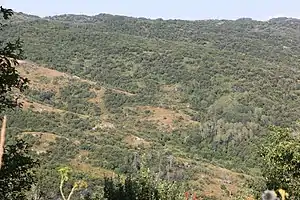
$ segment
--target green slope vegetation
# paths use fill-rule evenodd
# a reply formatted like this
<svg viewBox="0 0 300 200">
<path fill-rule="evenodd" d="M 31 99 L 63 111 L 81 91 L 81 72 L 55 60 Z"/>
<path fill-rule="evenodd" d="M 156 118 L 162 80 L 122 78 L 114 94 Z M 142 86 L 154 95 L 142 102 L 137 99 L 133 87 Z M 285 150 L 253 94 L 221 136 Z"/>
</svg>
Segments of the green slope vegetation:
<svg viewBox="0 0 300 200">
<path fill-rule="evenodd" d="M 96 171 L 100 168 L 122 173 L 133 173 L 142 152 L 147 152 L 149 157 L 149 166 L 163 177 L 171 179 L 195 181 L 198 188 L 209 183 L 205 178 L 199 178 L 204 162 L 212 162 L 227 168 L 249 173 L 259 167 L 256 151 L 266 134 L 269 125 L 289 126 L 297 132 L 297 121 L 300 117 L 299 81 L 300 77 L 298 64 L 300 59 L 299 30 L 300 20 L 283 18 L 262 22 L 249 19 L 240 19 L 235 21 L 221 20 L 194 21 L 172 20 L 150 20 L 108 15 L 87 16 L 69 15 L 42 18 L 21 14 L 17 14 L 11 24 L 0 37 L 21 37 L 24 42 L 24 48 L 27 59 L 67 74 L 60 73 L 56 71 L 42 71 L 36 76 L 31 77 L 33 85 L 26 93 L 26 110 L 13 112 L 10 117 L 10 127 L 11 135 L 31 132 L 36 134 L 25 134 L 28 139 L 36 141 L 37 148 L 49 150 L 44 156 L 49 168 L 56 167 L 58 163 L 71 163 L 86 172 Z M 40 145 L 41 141 L 32 135 L 40 135 L 40 138 L 47 133 L 52 137 L 47 147 Z M 243 177 L 235 184 L 242 184 Z M 205 191 L 207 195 L 214 193 Z M 43 108 L 43 113 L 37 112 Z"/>
<path fill-rule="evenodd" d="M 252 180 L 252 177 L 237 173 L 210 164 L 199 156 L 191 154 L 185 150 L 182 137 L 171 133 L 177 131 L 181 134 L 193 127 L 197 127 L 199 123 L 192 120 L 190 116 L 179 110 L 149 106 L 128 106 L 124 108 L 124 112 L 117 109 L 109 108 L 107 98 L 115 99 L 121 94 L 127 96 L 135 96 L 120 90 L 106 87 L 99 87 L 96 83 L 74 77 L 64 73 L 38 66 L 31 62 L 22 62 L 18 69 L 22 75 L 29 75 L 31 87 L 22 98 L 23 104 L 23 110 L 11 111 L 9 115 L 8 136 L 26 139 L 33 146 L 33 150 L 37 152 L 42 162 L 41 177 L 39 184 L 47 199 L 55 198 L 59 192 L 56 181 L 58 180 L 57 174 L 53 174 L 56 168 L 63 165 L 69 165 L 78 172 L 76 177 L 87 178 L 93 189 L 105 175 L 110 176 L 117 173 L 135 173 L 139 167 L 142 156 L 146 152 L 145 162 L 147 166 L 161 177 L 167 179 L 187 182 L 191 184 L 191 188 L 196 190 L 200 196 L 229 197 L 227 190 L 231 192 L 236 196 L 241 194 L 248 195 L 244 185 L 246 181 Z M 93 112 L 95 108 L 100 109 L 100 114 Z"/>
</svg>

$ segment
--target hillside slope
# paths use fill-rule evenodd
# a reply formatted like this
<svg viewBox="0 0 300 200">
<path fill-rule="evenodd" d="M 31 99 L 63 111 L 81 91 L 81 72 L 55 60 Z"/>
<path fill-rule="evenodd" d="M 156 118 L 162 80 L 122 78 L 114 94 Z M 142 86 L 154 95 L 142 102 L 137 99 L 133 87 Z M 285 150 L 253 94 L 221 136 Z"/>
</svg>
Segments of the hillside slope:
<svg viewBox="0 0 300 200">
<path fill-rule="evenodd" d="M 300 118 L 299 74 L 300 45 L 299 31 L 300 20 L 284 18 L 273 19 L 266 22 L 255 21 L 250 19 L 240 19 L 235 21 L 221 20 L 194 21 L 172 20 L 150 20 L 108 15 L 86 16 L 66 15 L 44 18 L 18 14 L 15 19 L 0 37 L 21 37 L 24 41 L 24 48 L 27 59 L 37 64 L 27 63 L 19 70 L 33 80 L 30 89 L 25 93 L 26 101 L 24 105 L 30 111 L 15 111 L 11 116 L 11 134 L 32 132 L 36 135 L 47 133 L 58 135 L 60 139 L 54 144 L 50 146 L 51 160 L 46 164 L 55 166 L 59 163 L 77 162 L 79 156 L 88 167 L 94 167 L 124 173 L 130 173 L 136 164 L 137 155 L 147 152 L 149 157 L 149 164 L 154 171 L 160 171 L 162 177 L 183 180 L 191 180 L 197 173 L 202 162 L 213 162 L 228 168 L 250 173 L 259 161 L 256 151 L 266 134 L 269 125 L 289 126 L 298 131 L 296 121 Z M 187 169 L 185 164 L 179 160 L 184 158 L 194 165 L 191 169 Z M 36 65 L 47 65 L 51 70 Z M 170 169 L 174 157 L 177 161 Z"/>
<path fill-rule="evenodd" d="M 190 159 L 188 154 L 183 154 L 182 147 L 174 142 L 166 143 L 171 138 L 165 138 L 165 134 L 169 135 L 173 131 L 200 124 L 194 121 L 187 115 L 179 111 L 166 108 L 147 106 L 127 107 L 126 109 L 131 112 L 125 116 L 110 114 L 105 107 L 105 94 L 109 91 L 128 96 L 132 96 L 132 94 L 113 88 L 98 87 L 94 82 L 44 67 L 29 61 L 19 61 L 20 65 L 17 68 L 21 75 L 27 75 L 30 80 L 30 89 L 18 100 L 23 103 L 23 109 L 9 113 L 9 135 L 25 139 L 33 145 L 33 150 L 39 154 L 46 168 L 50 170 L 64 164 L 70 165 L 76 172 L 85 174 L 92 178 L 101 178 L 105 176 L 116 176 L 116 173 L 133 173 L 135 168 L 133 155 L 140 157 L 147 152 L 146 161 L 153 171 L 159 170 L 162 177 L 167 177 L 172 180 L 186 181 L 201 197 L 224 198 L 237 197 L 241 195 L 250 196 L 245 186 L 246 182 L 254 179 L 244 174 L 234 172 L 212 164 L 202 159 Z M 78 104 L 65 100 L 64 91 L 69 88 L 71 93 L 75 93 L 79 96 L 83 96 L 86 91 L 93 95 L 85 95 L 85 99 L 80 99 Z M 98 105 L 101 109 L 101 114 L 88 112 L 89 108 Z M 48 183 L 46 187 L 50 191 L 56 188 L 50 189 Z M 80 109 L 74 109 L 78 106 L 84 106 Z"/>
</svg>

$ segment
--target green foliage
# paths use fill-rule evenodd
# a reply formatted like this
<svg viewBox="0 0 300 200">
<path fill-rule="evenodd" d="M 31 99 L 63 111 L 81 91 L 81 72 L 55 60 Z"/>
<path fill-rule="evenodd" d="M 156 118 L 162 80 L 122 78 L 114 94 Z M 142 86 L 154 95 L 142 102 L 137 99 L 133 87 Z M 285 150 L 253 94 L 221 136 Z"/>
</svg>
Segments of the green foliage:
<svg viewBox="0 0 300 200">
<path fill-rule="evenodd" d="M 3 19 L 7 20 L 8 19 L 13 15 L 13 10 L 11 9 L 3 8 L 1 5 L 0 8 L 0 12 L 3 17 Z M 1 25 L 2 27 L 2 24 Z"/>
<path fill-rule="evenodd" d="M 154 174 L 150 173 L 149 169 L 146 169 L 142 167 L 134 177 L 131 176 L 115 178 L 105 178 L 104 187 L 104 197 L 108 200 L 117 200 L 121 199 L 128 200 L 134 199 L 141 200 L 179 200 L 183 199 L 184 193 L 184 188 L 179 183 L 173 182 L 169 182 L 158 179 Z"/>
<path fill-rule="evenodd" d="M 278 19 L 262 22 L 246 19 L 233 21 L 219 20 L 196 21 L 172 20 L 149 20 L 107 15 L 87 16 L 65 15 L 52 17 L 45 19 L 18 13 L 18 20 L 3 32 L 2 38 L 23 36 L 27 58 L 36 62 L 46 64 L 57 70 L 69 73 L 91 80 L 104 87 L 117 89 L 135 95 L 128 95 L 107 89 L 104 98 L 105 106 L 101 107 L 87 101 L 87 97 L 93 94 L 84 86 L 69 86 L 61 89 L 62 99 L 54 97 L 41 91 L 37 92 L 37 99 L 62 109 L 82 114 L 97 115 L 105 113 L 116 115 L 118 125 L 123 120 L 124 108 L 145 105 L 164 107 L 171 106 L 176 110 L 180 110 L 191 116 L 193 120 L 200 122 L 201 126 L 191 130 L 183 129 L 177 132 L 188 132 L 183 136 L 192 135 L 186 144 L 181 145 L 182 138 L 177 137 L 176 143 L 189 154 L 194 149 L 193 154 L 210 159 L 215 157 L 232 161 L 231 167 L 246 166 L 243 168 L 255 167 L 256 142 L 266 132 L 266 128 L 271 124 L 294 127 L 296 120 L 300 118 L 299 83 L 300 75 L 296 73 L 300 52 L 294 23 L 299 21 Z M 164 86 L 169 86 L 174 89 L 169 93 L 163 90 Z M 131 120 L 137 120 L 132 116 Z"/>
<path fill-rule="evenodd" d="M 30 190 L 32 185 L 35 181 L 34 168 L 38 166 L 37 161 L 30 156 L 30 147 L 24 141 L 20 140 L 15 143 L 16 144 L 7 145 L 5 149 L 4 159 L 3 160 L 4 164 L 0 171 L 0 198 L 2 199 L 19 200 L 26 199 L 26 192 Z"/>
<path fill-rule="evenodd" d="M 267 188 L 276 190 L 281 188 L 286 190 L 292 198 L 296 198 L 296 199 L 300 197 L 300 173 L 299 175 L 300 167 L 300 153 L 300 141 L 298 135 L 293 136 L 290 130 L 285 128 L 273 127 L 272 132 L 264 145 L 262 150 L 263 164 L 262 168 L 264 176 L 266 180 Z"/>
<path fill-rule="evenodd" d="M 15 67 L 18 64 L 17 59 L 21 59 L 23 51 L 21 47 L 21 42 L 18 38 L 15 42 L 7 41 L 12 38 L 7 38 L 7 40 L 0 40 L 0 111 L 2 111 L 6 108 L 12 108 L 18 106 L 17 98 L 14 93 L 17 89 L 22 92 L 26 87 L 28 82 L 28 79 L 21 76 L 19 74 Z M 13 15 L 13 11 L 10 9 L 6 9 L 1 6 L 0 9 L 0 14 L 4 17 L 0 21 L 7 20 Z M 0 27 L 1 31 L 5 31 L 8 27 L 1 23 L 0 22 Z"/>
<path fill-rule="evenodd" d="M 99 107 L 93 103 L 88 102 L 88 100 L 96 97 L 96 96 L 95 92 L 90 91 L 91 87 L 91 85 L 87 84 L 80 84 L 76 84 L 68 85 L 60 90 L 60 102 L 57 103 L 59 108 L 67 108 L 67 110 L 73 112 L 81 114 L 86 114 L 91 115 L 98 116 L 102 113 Z"/>
<path fill-rule="evenodd" d="M 58 169 L 58 173 L 59 172 L 61 178 L 60 183 L 60 190 L 61 196 L 63 199 L 64 200 L 71 200 L 71 198 L 75 191 L 82 189 L 87 187 L 87 183 L 84 181 L 77 181 L 74 183 L 72 188 L 68 196 L 66 197 L 63 191 L 64 184 L 69 180 L 69 176 L 72 170 L 68 167 L 62 167 Z"/>
<path fill-rule="evenodd" d="M 108 15 L 86 16 L 66 15 L 43 18 L 18 13 L 0 36 L 1 40 L 22 37 L 25 45 L 25 54 L 29 60 L 47 65 L 51 68 L 87 79 L 85 83 L 73 80 L 68 86 L 62 84 L 57 93 L 50 90 L 30 89 L 26 94 L 29 99 L 62 110 L 56 113 L 25 111 L 18 110 L 9 112 L 9 138 L 25 132 L 30 133 L 40 132 L 53 134 L 56 138 L 50 142 L 46 149 L 40 154 L 46 173 L 41 182 L 45 183 L 50 180 L 51 186 L 45 199 L 58 198 L 51 172 L 59 164 L 82 162 L 93 167 L 102 167 L 120 173 L 134 174 L 139 164 L 138 155 L 147 152 L 149 156 L 149 168 L 159 174 L 160 178 L 172 180 L 192 180 L 194 167 L 203 161 L 221 164 L 225 167 L 251 173 L 251 167 L 256 168 L 260 160 L 255 153 L 266 135 L 268 126 L 272 124 L 294 128 L 300 116 L 299 76 L 298 69 L 300 50 L 297 24 L 300 20 L 290 19 L 275 19 L 265 22 L 243 19 L 233 21 L 225 20 L 190 21 L 180 20 L 150 20 Z M 145 106 L 164 109 L 165 113 L 152 111 L 139 110 L 138 106 Z M 34 143 L 37 150 L 41 145 L 41 138 L 33 136 L 25 138 Z M 90 100 L 98 95 L 94 91 L 97 86 L 101 86 L 101 92 L 105 91 L 96 103 Z M 123 181 L 111 180 L 115 191 L 120 187 L 124 191 Z M 127 140 L 130 136 L 150 145 L 136 144 Z M 170 118 L 170 111 L 182 114 L 181 120 Z M 194 164 L 188 169 L 178 158 L 183 158 Z M 131 177 L 126 180 L 135 185 L 136 177 Z M 48 84 L 46 78 L 41 78 L 41 83 Z M 276 184 L 281 185 L 280 181 L 274 178 Z M 87 151 L 87 156 L 80 154 Z M 97 84 L 90 84 L 90 80 Z"/>
<path fill-rule="evenodd" d="M 95 92 L 91 91 L 92 87 L 91 85 L 86 83 L 81 83 L 75 81 L 66 86 L 62 86 L 57 94 L 52 91 L 48 91 L 32 89 L 26 90 L 25 94 L 35 101 L 43 103 L 48 104 L 59 109 L 65 110 L 71 112 L 79 114 L 97 116 L 101 116 L 101 110 L 99 106 L 94 103 L 88 101 L 96 96 Z"/>
<path fill-rule="evenodd" d="M 31 186 L 35 181 L 33 168 L 39 164 L 29 155 L 29 146 L 23 141 L 19 140 L 14 144 L 5 146 L 4 148 L 3 165 L 0 170 L 0 198 L 3 199 L 20 200 L 26 198 L 26 192 L 30 190 Z M 20 76 L 15 67 L 18 64 L 17 59 L 21 58 L 23 51 L 21 47 L 21 42 L 18 38 L 15 42 L 1 40 L 0 43 L 0 112 L 2 113 L 5 109 L 19 106 L 16 94 L 17 91 L 23 92 L 27 85 L 28 79 Z M 8 28 L 1 22 L 8 19 L 13 15 L 13 11 L 10 9 L 6 9 L 0 6 L 0 13 L 3 17 L 0 21 L 0 26 L 1 32 Z M 4 140 L 6 138 L 0 138 Z"/>
</svg>

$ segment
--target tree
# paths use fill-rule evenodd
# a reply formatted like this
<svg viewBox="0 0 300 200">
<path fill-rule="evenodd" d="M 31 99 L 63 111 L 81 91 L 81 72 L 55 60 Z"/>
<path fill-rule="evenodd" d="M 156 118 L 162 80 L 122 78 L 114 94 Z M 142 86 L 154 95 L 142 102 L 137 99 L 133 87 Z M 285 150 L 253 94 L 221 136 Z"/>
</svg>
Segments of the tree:
<svg viewBox="0 0 300 200">
<path fill-rule="evenodd" d="M 18 91 L 23 92 L 26 87 L 27 87 L 28 79 L 21 76 L 18 72 L 15 67 L 18 63 L 17 59 L 22 59 L 23 57 L 22 43 L 20 39 L 18 39 L 14 42 L 7 41 L 9 42 L 0 41 L 0 111 L 6 108 L 13 108 L 22 105 L 17 102 L 18 98 L 15 92 Z M 6 9 L 0 6 L 0 13 L 3 17 L 5 21 L 6 20 L 13 15 L 13 11 L 10 9 Z M 7 27 L 3 24 L 0 24 L 0 29 L 4 29 Z"/>
<path fill-rule="evenodd" d="M 180 200 L 184 198 L 184 186 L 178 183 L 174 182 L 165 181 L 160 179 L 156 179 L 156 175 L 150 172 L 150 170 L 144 167 L 143 161 L 142 161 L 140 170 L 137 172 L 136 176 L 130 176 L 115 178 L 105 178 L 104 185 L 104 197 L 108 200 L 117 200 L 121 199 L 128 200 L 134 199 L 141 200 Z"/>
<path fill-rule="evenodd" d="M 76 181 L 73 185 L 71 190 L 67 196 L 67 198 L 65 195 L 63 191 L 64 184 L 69 180 L 69 175 L 71 172 L 72 171 L 71 168 L 67 167 L 63 167 L 58 170 L 61 178 L 60 183 L 60 193 L 63 200 L 71 200 L 71 198 L 75 191 L 82 189 L 87 187 L 87 183 L 85 181 L 79 180 L 81 181 Z"/>
<path fill-rule="evenodd" d="M 4 148 L 5 137 L 6 115 L 3 118 L 3 124 L 1 132 L 0 151 L 0 195 L 1 199 L 25 199 L 25 195 L 26 191 L 30 190 L 31 186 L 34 181 L 33 169 L 37 164 L 37 162 L 29 156 L 29 149 L 26 143 L 20 140 L 16 144 L 10 145 Z M 12 108 L 22 105 L 17 102 L 18 98 L 16 94 L 17 91 L 23 92 L 26 87 L 28 82 L 28 78 L 21 77 L 15 67 L 18 64 L 17 59 L 22 59 L 22 53 L 21 42 L 19 39 L 14 42 L 8 42 L 0 41 L 0 112 L 2 112 L 8 108 Z M 14 14 L 11 9 L 7 9 L 0 6 L 0 13 L 5 21 Z M 0 22 L 0 28 L 3 30 L 6 26 Z"/>
<path fill-rule="evenodd" d="M 4 156 L 3 160 L 5 164 L 3 166 L 0 170 L 0 199 L 20 200 L 25 199 L 25 195 L 26 191 L 30 190 L 31 186 L 35 181 L 34 176 L 34 172 L 33 168 L 39 166 L 36 160 L 32 158 L 29 154 L 29 147 L 23 140 L 18 140 L 15 144 L 9 145 L 6 147 Z"/>
<path fill-rule="evenodd" d="M 272 133 L 268 138 L 261 151 L 261 155 L 263 159 L 263 164 L 262 168 L 263 174 L 265 178 L 266 184 L 268 189 L 274 190 L 278 190 L 283 189 L 289 194 L 292 199 L 294 198 L 298 199 L 300 196 L 300 141 L 298 137 L 292 137 L 290 129 L 276 127 L 272 127 Z"/>
<path fill-rule="evenodd" d="M 14 42 L 8 42 L 0 41 L 0 112 L 3 112 L 7 108 L 13 108 L 22 105 L 17 102 L 18 98 L 16 91 L 23 92 L 26 87 L 27 87 L 28 79 L 21 76 L 18 72 L 15 67 L 18 64 L 17 59 L 21 59 L 23 51 L 21 47 L 21 43 L 20 38 Z M 7 9 L 0 6 L 0 13 L 5 21 L 6 20 L 13 15 L 13 11 L 11 9 Z M 1 136 L 0 151 L 3 152 L 4 150 L 5 131 L 2 131 Z M 4 29 L 5 25 L 0 22 L 0 29 Z M 0 169 L 2 165 L 0 161 Z M 3 154 L 1 152 L 1 157 Z"/>
</svg>

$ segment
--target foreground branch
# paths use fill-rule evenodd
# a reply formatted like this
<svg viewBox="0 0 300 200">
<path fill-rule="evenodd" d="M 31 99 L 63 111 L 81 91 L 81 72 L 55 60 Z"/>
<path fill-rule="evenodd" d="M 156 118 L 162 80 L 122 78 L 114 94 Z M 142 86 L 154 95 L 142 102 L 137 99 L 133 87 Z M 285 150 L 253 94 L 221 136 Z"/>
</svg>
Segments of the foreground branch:
<svg viewBox="0 0 300 200">
<path fill-rule="evenodd" d="M 0 140 L 0 170 L 1 168 L 3 163 L 1 162 L 3 162 L 4 148 L 5 142 L 6 126 L 7 117 L 5 115 L 3 118 L 1 131 Z"/>
</svg>

